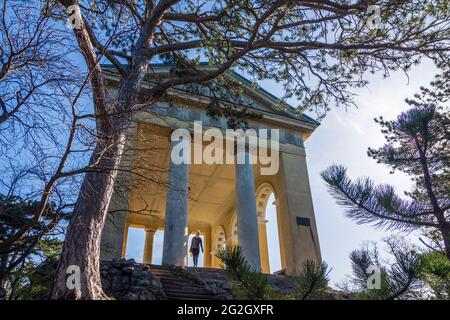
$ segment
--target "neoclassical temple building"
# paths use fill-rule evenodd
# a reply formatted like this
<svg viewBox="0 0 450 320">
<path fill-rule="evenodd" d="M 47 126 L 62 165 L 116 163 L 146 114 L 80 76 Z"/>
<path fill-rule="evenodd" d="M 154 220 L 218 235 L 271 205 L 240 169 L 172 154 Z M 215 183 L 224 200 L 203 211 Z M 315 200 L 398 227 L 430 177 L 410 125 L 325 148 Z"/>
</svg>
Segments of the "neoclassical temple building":
<svg viewBox="0 0 450 320">
<path fill-rule="evenodd" d="M 263 272 L 269 273 L 269 255 L 265 213 L 270 195 L 274 194 L 279 238 L 269 241 L 279 241 L 281 264 L 283 270 L 288 276 L 300 272 L 305 259 L 321 260 L 320 249 L 307 169 L 304 142 L 320 123 L 303 114 L 295 113 L 292 107 L 286 105 L 279 99 L 231 70 L 224 79 L 233 85 L 228 86 L 223 83 L 189 86 L 170 90 L 165 98 L 156 104 L 143 106 L 134 116 L 133 126 L 129 129 L 125 154 L 122 161 L 102 238 L 101 259 L 108 260 L 125 257 L 128 228 L 142 228 L 146 231 L 144 254 L 144 263 L 151 263 L 155 231 L 164 231 L 162 265 L 186 265 L 188 251 L 188 236 L 198 229 L 202 235 L 205 249 L 203 267 L 221 268 L 221 264 L 215 256 L 216 249 L 238 244 L 243 248 L 248 262 Z M 201 121 L 203 129 L 216 128 L 224 132 L 230 125 L 226 116 L 211 113 L 209 109 L 213 101 L 226 109 L 249 112 L 248 127 L 258 129 L 279 129 L 279 148 L 270 152 L 279 152 L 279 168 L 275 174 L 267 175 L 261 174 L 262 163 L 209 163 L 174 164 L 170 159 L 171 150 L 177 142 L 171 140 L 171 132 L 179 127 L 193 131 L 194 121 Z M 152 65 L 143 87 L 148 89 L 156 80 L 174 76 L 172 65 Z M 113 96 L 119 81 L 119 75 L 112 67 L 104 66 L 106 80 Z M 207 64 L 200 67 L 207 70 Z"/>
</svg>

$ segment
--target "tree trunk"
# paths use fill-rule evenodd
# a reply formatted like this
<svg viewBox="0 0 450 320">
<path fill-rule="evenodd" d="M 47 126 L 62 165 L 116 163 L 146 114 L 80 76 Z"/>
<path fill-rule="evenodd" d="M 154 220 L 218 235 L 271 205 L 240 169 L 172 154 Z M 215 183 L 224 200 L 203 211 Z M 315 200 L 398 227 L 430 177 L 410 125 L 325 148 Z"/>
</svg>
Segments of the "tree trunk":
<svg viewBox="0 0 450 320">
<path fill-rule="evenodd" d="M 106 133 L 99 133 L 104 139 L 98 143 L 91 158 L 92 170 L 85 175 L 70 224 L 67 231 L 63 249 L 57 271 L 51 298 L 56 299 L 108 299 L 101 288 L 100 271 L 100 251 L 101 235 L 107 215 L 109 205 L 113 192 L 117 170 L 110 170 L 119 166 L 125 147 L 127 131 L 131 123 L 132 115 L 130 109 L 134 104 L 140 87 L 147 69 L 147 59 L 144 55 L 140 55 L 135 67 L 130 73 L 127 79 L 123 80 L 120 86 L 118 98 L 111 107 L 112 114 L 117 111 L 118 116 L 111 116 L 103 119 L 110 127 L 105 129 Z M 67 268 L 72 265 L 80 267 L 81 275 L 81 288 L 77 290 L 71 290 L 67 288 Z M 99 132 L 103 130 L 102 125 Z"/>
<path fill-rule="evenodd" d="M 113 192 L 114 182 L 117 175 L 117 170 L 124 151 L 127 130 L 129 125 L 129 120 L 127 124 L 121 125 L 112 137 L 106 141 L 98 143 L 91 158 L 92 170 L 86 173 L 84 178 L 71 221 L 68 227 L 62 252 L 56 274 L 51 296 L 52 299 L 108 299 L 101 288 L 100 269 L 100 252 L 101 234 L 105 221 L 110 200 Z M 68 266 L 76 266 L 80 268 L 80 288 L 69 289 L 67 285 L 67 278 L 72 275 L 67 273 Z"/>
<path fill-rule="evenodd" d="M 8 256 L 6 253 L 0 255 L 0 300 L 4 300 L 6 297 L 6 287 L 5 283 L 6 281 L 6 277 L 7 267 L 6 269 Z"/>
<path fill-rule="evenodd" d="M 444 246 L 446 255 L 449 261 L 450 261 L 450 227 L 446 226 L 445 228 L 441 228 L 441 230 L 443 238 Z"/>
<path fill-rule="evenodd" d="M 136 42 L 131 65 L 127 75 L 120 83 L 118 96 L 115 102 L 109 109 L 105 107 L 106 95 L 103 85 L 103 81 L 93 45 L 86 29 L 82 28 L 75 32 L 82 52 L 88 65 L 94 72 L 95 78 L 92 83 L 94 88 L 94 102 L 104 110 L 115 112 L 120 116 L 109 116 L 105 113 L 100 112 L 99 132 L 107 131 L 104 137 L 108 137 L 106 143 L 99 143 L 94 151 L 91 162 L 95 171 L 88 172 L 84 178 L 74 211 L 74 215 L 68 227 L 63 249 L 58 267 L 51 298 L 56 299 L 72 298 L 79 299 L 100 299 L 107 298 L 102 289 L 100 277 L 100 249 L 101 235 L 113 191 L 113 187 L 118 171 L 109 169 L 118 167 L 124 151 L 127 130 L 131 121 L 132 108 L 148 68 L 148 62 L 152 59 L 147 54 L 146 50 L 151 47 L 154 39 L 154 30 L 161 23 L 163 14 L 177 1 L 173 0 L 160 1 L 154 8 L 149 1 L 147 5 L 148 16 Z M 66 283 L 67 275 L 67 268 L 72 265 L 80 267 L 81 275 L 81 288 L 77 290 L 69 290 Z M 125 119 L 127 113 L 130 119 Z"/>
</svg>

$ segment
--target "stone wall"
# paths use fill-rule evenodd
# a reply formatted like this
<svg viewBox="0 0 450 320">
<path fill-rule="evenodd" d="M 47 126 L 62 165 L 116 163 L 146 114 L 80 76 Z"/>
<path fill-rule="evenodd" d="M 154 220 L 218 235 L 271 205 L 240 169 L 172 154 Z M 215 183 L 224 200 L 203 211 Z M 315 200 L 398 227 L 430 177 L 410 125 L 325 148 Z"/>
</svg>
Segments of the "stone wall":
<svg viewBox="0 0 450 320">
<path fill-rule="evenodd" d="M 160 281 L 157 277 L 152 274 L 148 265 L 136 263 L 134 259 L 113 260 L 112 262 L 102 262 L 101 267 L 101 279 L 103 288 L 106 294 L 113 298 L 123 300 L 160 300 L 166 298 Z"/>
</svg>

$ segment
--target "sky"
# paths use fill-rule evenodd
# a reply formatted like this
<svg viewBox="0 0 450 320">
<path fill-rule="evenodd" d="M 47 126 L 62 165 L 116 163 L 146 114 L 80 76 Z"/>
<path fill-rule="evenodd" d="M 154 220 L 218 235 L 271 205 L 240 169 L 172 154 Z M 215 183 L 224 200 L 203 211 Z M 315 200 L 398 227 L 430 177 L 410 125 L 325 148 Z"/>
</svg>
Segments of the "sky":
<svg viewBox="0 0 450 320">
<path fill-rule="evenodd" d="M 409 107 L 403 99 L 414 96 L 421 86 L 427 86 L 437 72 L 431 61 L 425 61 L 408 72 L 409 79 L 403 72 L 394 72 L 386 79 L 380 74 L 368 76 L 369 83 L 366 88 L 356 89 L 352 92 L 357 93 L 356 102 L 357 108 L 347 110 L 331 106 L 331 110 L 305 144 L 309 176 L 320 243 L 322 257 L 332 269 L 330 275 L 331 280 L 330 285 L 334 287 L 351 273 L 351 266 L 348 256 L 351 251 L 358 248 L 366 241 L 374 241 L 380 243 L 383 238 L 389 236 L 390 232 L 375 229 L 369 225 L 359 225 L 343 215 L 343 208 L 339 207 L 329 193 L 319 174 L 331 164 L 341 164 L 346 166 L 351 177 L 369 176 L 379 183 L 388 183 L 394 185 L 400 193 L 410 187 L 409 178 L 397 172 L 392 176 L 386 167 L 378 164 L 366 154 L 368 147 L 379 147 L 385 142 L 379 127 L 372 119 L 381 115 L 386 119 L 392 119 Z M 266 214 L 268 222 L 267 226 L 271 271 L 280 270 L 280 260 L 275 208 L 270 199 Z M 145 230 L 131 228 L 129 231 L 126 256 L 141 261 L 143 257 Z M 161 264 L 163 233 L 159 231 L 155 234 L 153 259 L 153 263 Z M 282 86 L 268 80 L 260 83 L 261 87 L 279 97 L 284 96 Z M 80 55 L 73 58 L 84 68 L 84 63 Z M 413 235 L 404 235 L 413 241 L 418 239 Z M 200 266 L 202 266 L 203 254 L 200 254 Z M 188 265 L 192 265 L 191 258 Z"/>
<path fill-rule="evenodd" d="M 404 98 L 410 98 L 419 91 L 420 86 L 427 86 L 437 72 L 432 62 L 424 62 L 409 73 L 409 82 L 404 73 L 396 72 L 386 79 L 381 76 L 370 77 L 368 87 L 357 91 L 358 95 L 356 102 L 359 109 L 346 110 L 334 108 L 323 121 L 321 125 L 306 142 L 305 146 L 307 155 L 308 169 L 321 248 L 322 257 L 332 269 L 330 276 L 332 286 L 343 280 L 347 274 L 351 274 L 351 267 L 348 255 L 352 250 L 359 248 L 364 241 L 374 241 L 379 242 L 392 233 L 382 230 L 375 230 L 371 225 L 359 225 L 343 215 L 343 208 L 339 207 L 328 192 L 324 183 L 320 178 L 320 172 L 333 163 L 341 164 L 347 167 L 350 177 L 370 176 L 376 183 L 387 183 L 395 186 L 399 194 L 411 188 L 411 179 L 401 173 L 390 174 L 389 169 L 367 156 L 367 147 L 381 147 L 385 141 L 378 125 L 372 120 L 376 117 L 382 116 L 386 120 L 395 119 L 400 113 L 408 109 L 408 105 L 404 102 Z M 411 234 L 401 234 L 413 242 L 417 242 L 417 235 Z M 384 249 L 382 243 L 379 249 Z"/>
<path fill-rule="evenodd" d="M 350 177 L 370 176 L 376 183 L 388 183 L 394 185 L 400 194 L 411 187 L 411 179 L 400 173 L 390 174 L 388 168 L 367 157 L 367 147 L 382 147 L 384 139 L 379 126 L 372 120 L 376 117 L 382 116 L 387 120 L 393 119 L 408 107 L 404 100 L 419 91 L 420 86 L 427 86 L 437 72 L 433 64 L 426 60 L 409 72 L 407 77 L 403 72 L 394 72 L 386 79 L 379 75 L 368 76 L 369 83 L 367 87 L 355 90 L 357 108 L 347 109 L 333 107 L 305 144 L 310 183 L 320 242 L 322 258 L 330 267 L 330 285 L 334 287 L 343 281 L 351 272 L 349 254 L 352 250 L 357 249 L 366 241 L 378 242 L 382 257 L 388 258 L 381 240 L 393 233 L 376 229 L 369 225 L 359 225 L 344 216 L 343 208 L 339 207 L 329 193 L 319 173 L 332 164 L 341 164 L 347 167 Z M 269 200 L 267 209 L 269 250 L 271 271 L 280 270 L 279 246 L 274 207 Z M 142 229 L 130 229 L 126 256 L 142 261 L 144 238 L 145 234 Z M 160 263 L 162 252 L 162 231 L 155 234 L 153 263 Z M 279 85 L 269 82 L 264 82 L 261 87 L 280 97 L 284 93 Z M 402 234 L 413 242 L 417 242 L 417 234 Z M 202 255 L 199 260 L 201 267 Z M 189 265 L 193 264 L 190 258 Z"/>
</svg>

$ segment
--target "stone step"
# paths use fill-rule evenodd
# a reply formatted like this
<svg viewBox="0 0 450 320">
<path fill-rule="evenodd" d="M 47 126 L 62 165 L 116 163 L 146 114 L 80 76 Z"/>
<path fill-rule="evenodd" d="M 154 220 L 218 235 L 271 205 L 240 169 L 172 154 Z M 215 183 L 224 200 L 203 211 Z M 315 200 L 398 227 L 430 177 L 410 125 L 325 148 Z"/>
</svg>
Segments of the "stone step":
<svg viewBox="0 0 450 320">
<path fill-rule="evenodd" d="M 161 279 L 165 279 L 177 281 L 184 282 L 191 282 L 192 280 L 186 278 L 178 275 L 170 274 L 166 274 L 154 272 L 152 272 L 152 274 Z"/>
<path fill-rule="evenodd" d="M 176 281 L 161 279 L 161 283 L 164 285 L 179 287 L 193 287 L 202 288 L 203 286 L 199 284 L 191 282 L 184 282 Z"/>
<path fill-rule="evenodd" d="M 179 295 L 186 296 L 197 296 L 195 297 L 203 296 L 207 298 L 207 297 L 214 296 L 212 295 L 204 292 L 188 291 L 178 291 L 174 290 L 174 291 L 164 289 L 165 295 L 169 298 L 173 296 L 181 296 Z"/>
<path fill-rule="evenodd" d="M 190 286 L 199 287 L 203 287 L 203 285 L 202 284 L 190 281 L 180 281 L 169 279 L 160 279 L 162 283 L 170 285 L 173 285 L 178 287 L 183 286 Z"/>
<path fill-rule="evenodd" d="M 172 274 L 172 272 L 168 270 L 152 269 L 150 269 L 150 272 L 156 274 Z"/>
<path fill-rule="evenodd" d="M 170 274 L 170 275 L 154 273 L 152 274 L 162 279 L 180 280 L 181 281 L 190 281 L 190 280 L 184 277 L 176 275 Z"/>
<path fill-rule="evenodd" d="M 167 274 L 151 273 L 154 275 L 162 279 L 162 278 L 167 279 L 183 280 L 185 278 L 171 274 Z"/>
<path fill-rule="evenodd" d="M 151 273 L 154 275 L 161 278 L 174 279 L 184 279 L 184 278 L 177 275 L 171 274 L 167 274 Z"/>
<path fill-rule="evenodd" d="M 163 278 L 167 278 L 182 279 L 182 277 L 178 276 L 178 275 L 162 273 L 154 272 L 151 273 L 154 274 L 156 276 Z"/>
<path fill-rule="evenodd" d="M 191 279 L 180 276 L 170 268 L 162 266 L 157 266 L 151 265 L 150 268 L 151 273 L 160 279 L 163 290 L 168 300 L 213 300 L 218 298 L 214 295 L 210 293 L 200 284 Z M 188 268 L 189 271 L 200 272 L 198 273 L 207 272 L 207 269 L 200 271 L 201 268 L 196 269 L 192 268 Z"/>
<path fill-rule="evenodd" d="M 171 300 L 213 300 L 217 299 L 212 295 L 206 294 L 198 294 L 179 292 L 170 292 L 168 295 L 166 292 L 166 297 Z"/>
<path fill-rule="evenodd" d="M 175 296 L 167 299 L 175 301 L 179 300 L 196 301 L 206 301 L 215 300 L 217 299 L 212 299 L 201 297 L 188 297 L 180 296 L 182 297 Z"/>
<path fill-rule="evenodd" d="M 175 275 L 171 274 L 165 274 L 153 273 L 152 271 L 152 274 L 162 279 L 168 279 L 181 280 L 185 280 L 185 278 Z"/>
<path fill-rule="evenodd" d="M 211 294 L 203 288 L 201 287 L 184 287 L 182 288 L 171 285 L 170 286 L 163 284 L 163 287 L 164 291 L 171 292 L 183 292 L 190 293 L 188 292 L 205 294 Z"/>
</svg>

